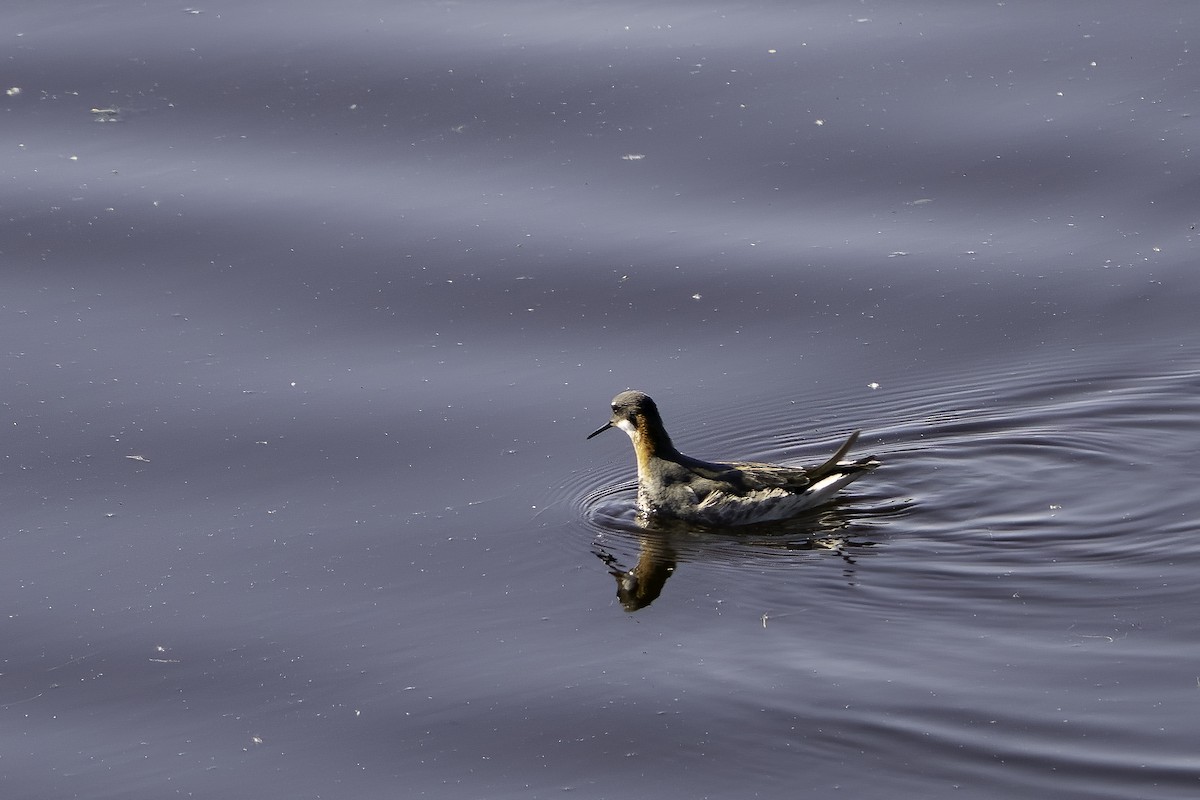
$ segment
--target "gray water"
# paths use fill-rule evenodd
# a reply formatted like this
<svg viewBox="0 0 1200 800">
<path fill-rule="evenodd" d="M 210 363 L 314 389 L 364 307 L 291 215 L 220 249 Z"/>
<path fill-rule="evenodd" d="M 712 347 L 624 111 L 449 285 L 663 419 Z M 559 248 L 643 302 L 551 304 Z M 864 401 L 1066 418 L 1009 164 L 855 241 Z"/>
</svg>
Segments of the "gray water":
<svg viewBox="0 0 1200 800">
<path fill-rule="evenodd" d="M 1200 795 L 1200 529 L 1196 128 L 1199 6 L 1191 2 L 937 3 L 252 2 L 196 6 L 122 1 L 9 3 L 0 11 L 2 417 L 0 579 L 0 790 L 8 798 L 521 797 L 1192 798 Z M 740 532 L 641 529 L 632 514 L 633 453 L 619 433 L 584 442 L 627 386 L 653 394 L 680 449 L 698 457 L 819 463 L 851 429 L 865 431 L 854 453 L 885 463 L 829 507 L 785 525 Z M 641 603 L 621 603 L 613 576 L 640 569 L 658 580 Z"/>
</svg>

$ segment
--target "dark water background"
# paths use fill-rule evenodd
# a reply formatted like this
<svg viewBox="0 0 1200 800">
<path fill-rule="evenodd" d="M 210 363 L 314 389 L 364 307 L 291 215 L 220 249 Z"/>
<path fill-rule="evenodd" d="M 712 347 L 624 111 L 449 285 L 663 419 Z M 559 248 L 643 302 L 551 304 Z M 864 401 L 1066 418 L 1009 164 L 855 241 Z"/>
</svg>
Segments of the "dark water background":
<svg viewBox="0 0 1200 800">
<path fill-rule="evenodd" d="M 1 9 L 0 418 L 0 793 L 11 798 L 515 797 L 1195 798 L 1200 795 L 1200 432 L 1197 126 L 1200 6 L 1193 2 L 842 2 L 790 3 L 400 2 L 78 3 L 14 0 Z M 812 463 L 851 429 L 886 464 L 824 513 L 769 533 L 644 536 L 630 520 L 632 453 L 619 433 L 585 443 L 616 391 L 632 386 L 654 394 L 685 453 Z M 676 564 L 652 605 L 625 612 L 610 574 L 665 546 Z"/>
</svg>

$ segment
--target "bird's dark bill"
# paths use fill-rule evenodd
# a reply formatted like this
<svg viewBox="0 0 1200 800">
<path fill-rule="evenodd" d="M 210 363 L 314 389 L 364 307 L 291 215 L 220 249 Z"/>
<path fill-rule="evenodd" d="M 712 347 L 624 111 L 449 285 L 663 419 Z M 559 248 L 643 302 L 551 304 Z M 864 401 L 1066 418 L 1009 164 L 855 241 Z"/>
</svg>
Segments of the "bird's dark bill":
<svg viewBox="0 0 1200 800">
<path fill-rule="evenodd" d="M 611 422 L 609 422 L 587 436 L 586 438 L 590 439 L 605 431 L 613 426 Z"/>
</svg>

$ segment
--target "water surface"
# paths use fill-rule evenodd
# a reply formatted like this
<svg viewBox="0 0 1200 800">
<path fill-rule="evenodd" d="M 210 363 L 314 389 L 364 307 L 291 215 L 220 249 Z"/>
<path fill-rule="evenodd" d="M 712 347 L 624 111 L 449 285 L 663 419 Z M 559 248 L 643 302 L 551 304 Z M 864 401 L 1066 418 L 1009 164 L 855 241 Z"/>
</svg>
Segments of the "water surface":
<svg viewBox="0 0 1200 800">
<path fill-rule="evenodd" d="M 1197 763 L 1197 425 L 1200 392 L 1193 159 L 1197 12 L 1192 3 L 889 3 L 257 3 L 190 8 L 138 3 L 11 3 L 0 13 L 5 71 L 0 313 L 4 357 L 0 692 L 0 785 L 10 797 L 615 797 L 637 792 L 660 797 L 1196 797 Z M 619 435 L 584 441 L 628 386 L 652 393 L 678 446 L 693 456 L 818 463 L 853 429 L 885 465 L 822 511 L 781 526 L 736 533 L 641 529 L 632 516 L 633 453 Z M 613 576 L 641 566 L 654 587 L 627 611 Z"/>
</svg>

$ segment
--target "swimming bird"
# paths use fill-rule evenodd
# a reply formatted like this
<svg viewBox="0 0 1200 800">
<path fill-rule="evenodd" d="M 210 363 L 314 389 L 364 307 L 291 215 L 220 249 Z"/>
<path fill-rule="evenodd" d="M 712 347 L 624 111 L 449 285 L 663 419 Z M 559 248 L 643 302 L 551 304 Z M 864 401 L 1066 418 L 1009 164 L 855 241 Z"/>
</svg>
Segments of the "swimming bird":
<svg viewBox="0 0 1200 800">
<path fill-rule="evenodd" d="M 855 461 L 842 461 L 861 433 L 855 430 L 833 456 L 819 466 L 808 469 L 755 462 L 706 462 L 679 453 L 666 431 L 654 400 L 641 391 L 629 390 L 612 398 L 612 418 L 586 438 L 590 439 L 614 426 L 626 432 L 632 441 L 638 463 L 638 510 L 647 517 L 663 517 L 714 525 L 731 526 L 785 519 L 830 500 L 841 488 L 880 465 L 872 456 Z"/>
</svg>

